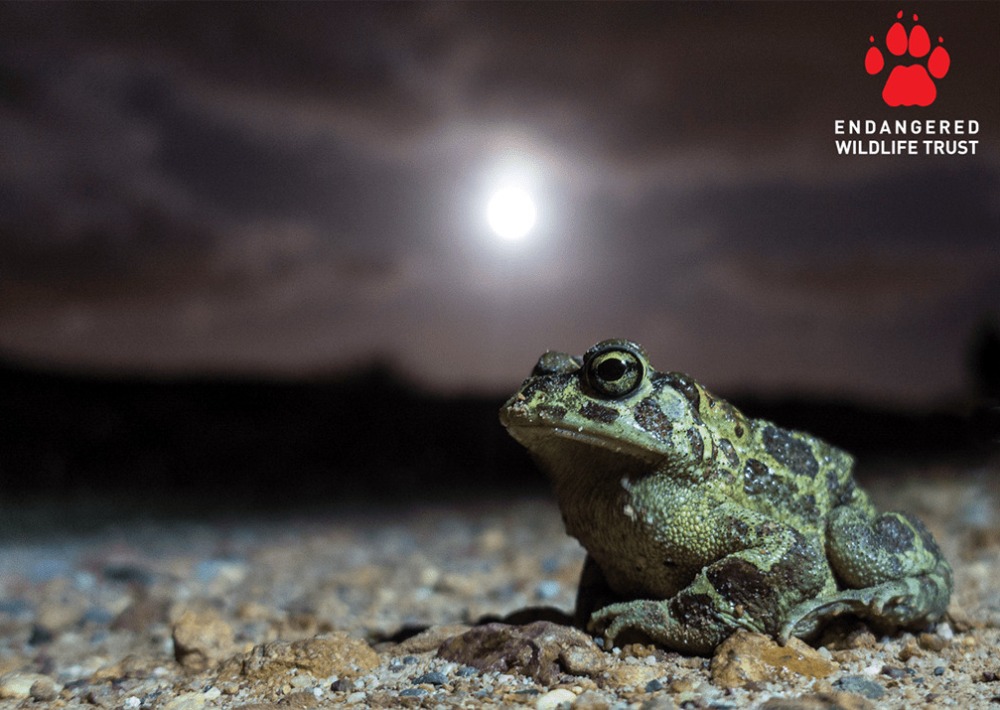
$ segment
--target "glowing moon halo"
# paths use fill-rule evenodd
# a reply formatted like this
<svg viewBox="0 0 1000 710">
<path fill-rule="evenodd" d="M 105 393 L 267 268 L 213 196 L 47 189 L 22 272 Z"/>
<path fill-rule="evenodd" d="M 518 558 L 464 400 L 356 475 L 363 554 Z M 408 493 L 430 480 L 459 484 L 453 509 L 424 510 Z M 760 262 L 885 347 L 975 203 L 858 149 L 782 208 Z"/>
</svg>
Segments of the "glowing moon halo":
<svg viewBox="0 0 1000 710">
<path fill-rule="evenodd" d="M 521 239 L 529 233 L 535 224 L 537 212 L 533 199 L 527 192 L 522 189 L 514 187 L 507 187 L 497 190 L 491 197 L 487 205 L 487 219 L 490 226 L 499 238 L 512 241 Z"/>
</svg>

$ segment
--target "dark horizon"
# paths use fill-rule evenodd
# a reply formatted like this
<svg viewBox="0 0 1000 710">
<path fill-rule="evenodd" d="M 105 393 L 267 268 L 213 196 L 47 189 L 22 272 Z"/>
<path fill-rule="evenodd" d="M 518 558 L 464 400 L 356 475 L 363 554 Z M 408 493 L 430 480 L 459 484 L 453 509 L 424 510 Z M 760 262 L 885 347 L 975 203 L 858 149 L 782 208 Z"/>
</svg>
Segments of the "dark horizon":
<svg viewBox="0 0 1000 710">
<path fill-rule="evenodd" d="M 1 487 L 5 501 L 59 501 L 68 514 L 77 515 L 96 503 L 122 506 L 127 515 L 201 515 L 253 510 L 270 512 L 380 500 L 388 488 L 398 500 L 433 502 L 468 499 L 494 491 L 501 496 L 546 495 L 549 487 L 524 450 L 506 434 L 496 415 L 507 394 L 450 396 L 421 389 L 390 368 L 373 363 L 367 367 L 311 379 L 270 379 L 229 374 L 223 377 L 80 374 L 0 360 L 0 470 L 6 472 Z M 983 391 L 978 402 L 945 409 L 905 410 L 847 401 L 742 392 L 720 392 L 749 415 L 816 435 L 856 455 L 861 472 L 885 472 L 878 463 L 984 461 L 997 454 L 1000 393 Z M 981 383 L 996 382 L 996 370 L 979 374 Z"/>
</svg>

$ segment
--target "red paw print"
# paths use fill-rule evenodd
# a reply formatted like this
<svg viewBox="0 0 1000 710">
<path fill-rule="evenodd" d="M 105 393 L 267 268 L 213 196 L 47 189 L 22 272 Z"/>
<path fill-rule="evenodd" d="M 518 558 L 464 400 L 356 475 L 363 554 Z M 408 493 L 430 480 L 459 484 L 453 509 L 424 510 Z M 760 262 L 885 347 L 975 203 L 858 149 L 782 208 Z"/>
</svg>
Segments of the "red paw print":
<svg viewBox="0 0 1000 710">
<path fill-rule="evenodd" d="M 946 75 L 950 67 L 950 56 L 941 44 L 944 38 L 938 37 L 938 46 L 931 51 L 931 40 L 923 26 L 915 24 L 908 34 L 901 21 L 904 11 L 898 11 L 896 21 L 886 33 L 885 44 L 889 53 L 897 57 L 907 56 L 917 59 L 927 56 L 926 64 L 915 63 L 907 65 L 901 64 L 894 67 L 888 77 L 882 93 L 885 103 L 891 106 L 928 106 L 935 101 L 937 94 L 936 86 L 932 78 L 941 79 Z M 865 69 L 871 75 L 878 74 L 886 66 L 882 51 L 874 45 L 868 49 L 865 59 Z M 918 15 L 913 14 L 914 23 L 918 22 Z M 875 43 L 875 38 L 871 35 L 870 42 Z"/>
</svg>

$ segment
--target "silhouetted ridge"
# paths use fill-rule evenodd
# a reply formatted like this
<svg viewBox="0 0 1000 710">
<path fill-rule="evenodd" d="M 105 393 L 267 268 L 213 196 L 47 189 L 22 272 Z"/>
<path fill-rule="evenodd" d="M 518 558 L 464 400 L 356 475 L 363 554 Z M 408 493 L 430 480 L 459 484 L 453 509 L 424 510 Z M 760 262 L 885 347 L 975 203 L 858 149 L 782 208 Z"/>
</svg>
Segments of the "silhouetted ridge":
<svg viewBox="0 0 1000 710">
<path fill-rule="evenodd" d="M 366 495 L 397 498 L 455 493 L 481 494 L 490 487 L 513 492 L 546 485 L 521 448 L 508 437 L 496 418 L 504 396 L 440 397 L 418 390 L 383 364 L 308 380 L 271 380 L 245 377 L 187 378 L 87 375 L 52 371 L 0 359 L 0 493 L 72 494 L 77 491 L 134 494 L 201 492 L 264 502 Z M 863 457 L 867 454 L 950 456 L 975 449 L 974 429 L 964 417 L 947 413 L 911 413 L 861 407 L 848 403 L 789 399 L 779 401 L 745 397 L 733 400 L 750 415 L 767 418 L 783 426 L 806 430 Z"/>
</svg>

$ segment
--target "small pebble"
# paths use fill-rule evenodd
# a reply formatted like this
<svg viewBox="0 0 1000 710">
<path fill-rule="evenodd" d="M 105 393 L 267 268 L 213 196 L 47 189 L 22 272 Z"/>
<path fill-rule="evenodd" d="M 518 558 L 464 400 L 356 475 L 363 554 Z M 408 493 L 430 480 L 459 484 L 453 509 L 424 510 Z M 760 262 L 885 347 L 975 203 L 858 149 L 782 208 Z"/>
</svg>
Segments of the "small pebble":
<svg viewBox="0 0 1000 710">
<path fill-rule="evenodd" d="M 107 581 L 148 586 L 154 582 L 153 574 L 148 570 L 140 567 L 129 565 L 109 565 L 102 570 L 102 575 Z"/>
<path fill-rule="evenodd" d="M 292 677 L 289 683 L 293 688 L 299 689 L 310 688 L 315 685 L 316 681 L 310 674 L 299 674 L 293 677 Z"/>
<path fill-rule="evenodd" d="M 80 620 L 82 623 L 86 623 L 105 626 L 111 624 L 115 617 L 109 610 L 99 607 L 89 607 Z"/>
<path fill-rule="evenodd" d="M 428 690 L 421 688 L 408 688 L 401 691 L 399 695 L 402 697 L 420 697 L 424 696 L 428 694 Z"/>
<path fill-rule="evenodd" d="M 87 592 L 95 589 L 97 582 L 95 575 L 89 572 L 78 571 L 73 575 L 74 585 L 78 590 Z"/>
<path fill-rule="evenodd" d="M 919 646 L 924 649 L 936 652 L 939 652 L 947 646 L 947 641 L 940 634 L 921 633 L 918 638 Z"/>
<path fill-rule="evenodd" d="M 207 700 L 206 696 L 202 693 L 190 692 L 188 693 L 182 693 L 167 701 L 164 705 L 160 706 L 163 710 L 200 710 L 205 707 Z"/>
<path fill-rule="evenodd" d="M 33 626 L 31 634 L 28 640 L 28 644 L 32 646 L 37 646 L 50 643 L 54 640 L 54 635 L 52 631 L 43 626 L 37 624 Z"/>
<path fill-rule="evenodd" d="M 433 671 L 424 674 L 414 679 L 412 684 L 417 685 L 425 683 L 433 685 L 442 685 L 448 682 L 447 681 L 446 675 L 438 671 Z"/>
<path fill-rule="evenodd" d="M 222 659 L 231 652 L 234 640 L 234 631 L 218 612 L 211 610 L 185 610 L 173 625 L 172 634 L 175 658 L 186 669 L 197 672 L 204 671 L 215 662 Z"/>
<path fill-rule="evenodd" d="M 945 674 L 946 670 L 947 669 L 943 666 L 938 666 L 934 668 L 933 673 L 936 676 L 941 676 Z"/>
<path fill-rule="evenodd" d="M 541 600 L 550 600 L 557 597 L 561 592 L 561 585 L 558 581 L 552 580 L 543 580 L 536 585 L 535 592 L 536 597 Z"/>
<path fill-rule="evenodd" d="M 36 701 L 45 702 L 51 701 L 58 697 L 58 690 L 52 680 L 46 677 L 44 677 L 35 681 L 31 686 L 29 690 L 29 694 L 32 699 Z"/>
<path fill-rule="evenodd" d="M 535 706 L 536 710 L 555 710 L 558 708 L 571 706 L 576 700 L 576 695 L 570 690 L 563 688 L 558 688 L 541 695 L 537 700 Z"/>
<path fill-rule="evenodd" d="M 649 693 L 661 690 L 664 688 L 664 684 L 658 679 L 653 679 L 646 684 L 645 688 L 645 692 Z"/>
<path fill-rule="evenodd" d="M 0 599 L 0 614 L 12 616 L 19 616 L 26 615 L 33 612 L 34 608 L 33 604 L 26 600 L 21 598 L 10 598 L 8 599 Z"/>
<path fill-rule="evenodd" d="M 33 696 L 33 692 L 40 688 L 51 687 L 54 693 L 59 692 L 54 687 L 54 682 L 46 676 L 37 673 L 21 672 L 11 672 L 0 677 L 0 698 L 7 699 L 26 699 Z"/>
<path fill-rule="evenodd" d="M 546 574 L 555 574 L 560 569 L 561 563 L 559 557 L 549 557 L 543 558 L 541 565 L 542 571 Z"/>
<path fill-rule="evenodd" d="M 901 679 L 907 676 L 907 669 L 893 667 L 887 666 L 883 666 L 881 673 L 893 679 Z"/>
<path fill-rule="evenodd" d="M 885 689 L 879 684 L 862 676 L 854 675 L 842 677 L 833 683 L 834 687 L 846 692 L 856 693 L 870 699 L 876 700 L 882 697 L 885 693 Z"/>
<path fill-rule="evenodd" d="M 37 561 L 31 568 L 28 573 L 28 579 L 34 583 L 43 583 L 61 577 L 69 576 L 72 571 L 72 566 L 68 560 L 62 559 L 49 558 Z"/>
</svg>

